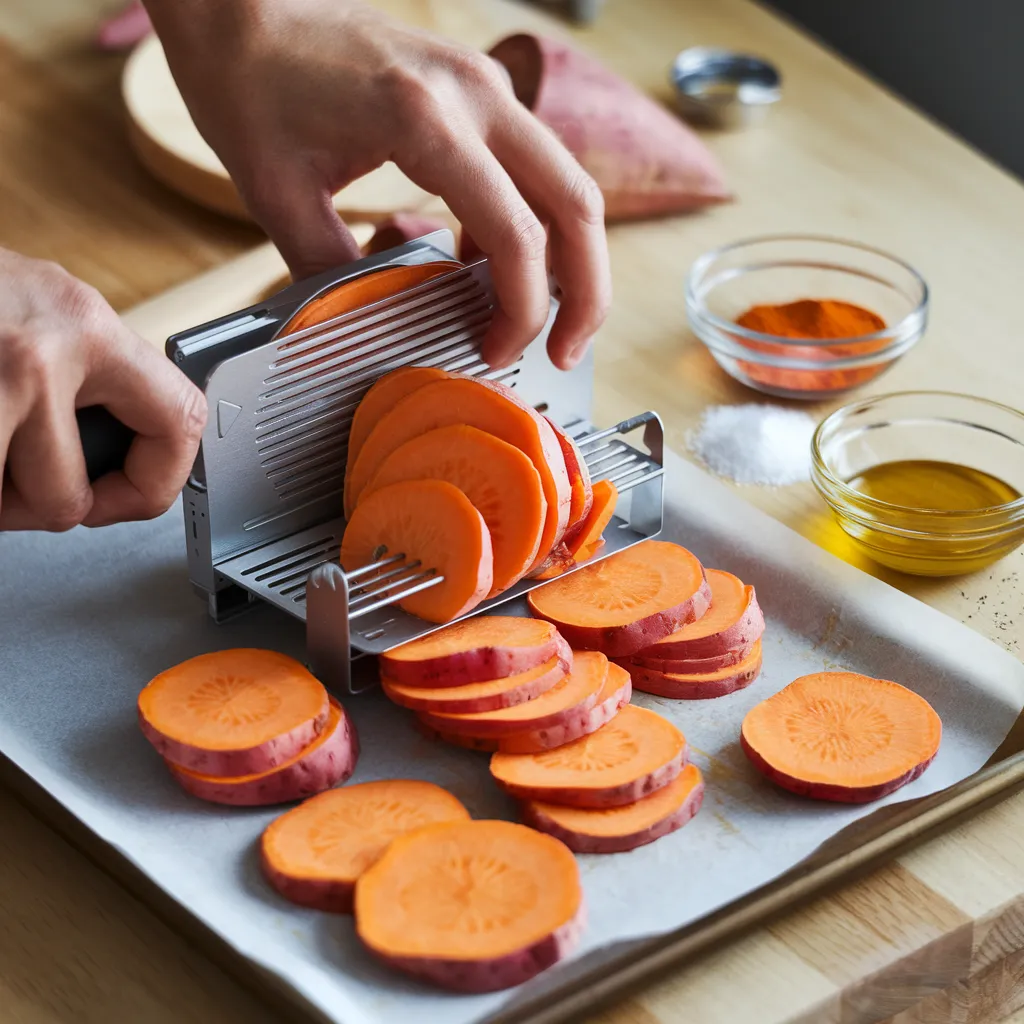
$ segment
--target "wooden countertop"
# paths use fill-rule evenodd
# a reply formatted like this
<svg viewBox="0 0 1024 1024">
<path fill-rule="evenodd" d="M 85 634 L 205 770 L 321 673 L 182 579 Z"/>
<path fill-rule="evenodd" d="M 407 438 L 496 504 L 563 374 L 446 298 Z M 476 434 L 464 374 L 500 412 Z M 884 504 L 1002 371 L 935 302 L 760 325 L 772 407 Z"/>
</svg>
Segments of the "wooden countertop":
<svg viewBox="0 0 1024 1024">
<path fill-rule="evenodd" d="M 617 304 L 597 343 L 597 402 L 601 421 L 653 406 L 666 416 L 671 445 L 684 452 L 686 432 L 706 405 L 754 398 L 723 375 L 685 329 L 682 284 L 691 260 L 711 246 L 761 233 L 811 231 L 855 238 L 896 252 L 922 270 L 933 291 L 932 322 L 925 340 L 895 370 L 863 393 L 923 387 L 966 391 L 1020 405 L 1018 282 L 1024 230 L 1024 187 L 830 54 L 747 0 L 608 0 L 594 28 L 576 33 L 596 54 L 652 91 L 665 96 L 665 70 L 674 52 L 692 43 L 721 44 L 762 52 L 780 64 L 785 98 L 762 129 L 709 136 L 739 201 L 705 215 L 611 230 Z M 1024 983 L 1024 795 L 1016 796 L 863 879 L 690 966 L 597 1018 L 605 1024 L 825 1024 L 1022 1021 Z M 10 0 L 0 13 L 0 245 L 60 261 L 123 310 L 260 243 L 256 230 L 205 213 L 156 184 L 139 168 L 128 149 L 118 93 L 121 58 L 90 53 L 86 40 L 107 0 Z M 0 1021 L 47 1022 L 275 1021 L 281 1018 L 224 975 L 4 791 L 0 791 Z M 953 582 L 884 577 L 1020 655 L 1024 644 L 1024 550 L 988 571 Z M 400 15 L 479 45 L 541 16 L 503 0 L 379 0 Z M 744 497 L 850 560 L 809 486 L 776 491 L 743 488 Z"/>
</svg>

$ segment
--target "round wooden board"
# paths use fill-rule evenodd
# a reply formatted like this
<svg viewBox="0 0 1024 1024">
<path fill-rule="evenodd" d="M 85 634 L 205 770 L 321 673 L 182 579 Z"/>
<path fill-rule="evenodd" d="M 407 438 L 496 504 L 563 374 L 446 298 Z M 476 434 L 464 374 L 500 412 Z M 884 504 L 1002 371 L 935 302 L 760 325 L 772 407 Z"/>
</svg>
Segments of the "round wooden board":
<svg viewBox="0 0 1024 1024">
<path fill-rule="evenodd" d="M 202 206 L 238 219 L 250 220 L 234 185 L 219 159 L 196 129 L 169 70 L 162 46 L 155 35 L 150 35 L 137 46 L 127 61 L 122 80 L 122 95 L 128 116 L 130 141 L 141 162 L 158 180 Z M 335 206 L 344 218 L 378 220 L 394 212 L 417 210 L 438 201 L 414 184 L 393 164 L 389 163 L 347 186 L 335 195 Z"/>
</svg>

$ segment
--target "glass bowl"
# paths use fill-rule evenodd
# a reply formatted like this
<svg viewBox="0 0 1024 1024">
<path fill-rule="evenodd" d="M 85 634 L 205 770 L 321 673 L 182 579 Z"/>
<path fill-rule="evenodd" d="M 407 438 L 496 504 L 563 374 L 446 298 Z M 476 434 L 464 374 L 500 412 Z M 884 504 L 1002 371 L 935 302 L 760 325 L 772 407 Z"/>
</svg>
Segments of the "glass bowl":
<svg viewBox="0 0 1024 1024">
<path fill-rule="evenodd" d="M 920 391 L 891 394 L 850 404 L 832 413 L 819 425 L 812 442 L 812 480 L 842 529 L 875 561 L 903 572 L 927 576 L 955 575 L 982 569 L 1024 543 L 1024 460 L 1024 414 L 1007 406 L 962 394 Z M 983 473 L 1004 485 L 1007 500 L 978 507 L 952 508 L 947 494 L 935 502 L 935 492 L 908 485 L 918 478 L 906 473 L 900 476 L 900 488 L 911 490 L 916 500 L 898 504 L 867 495 L 857 484 L 872 467 L 903 461 L 951 464 L 964 470 L 968 487 Z"/>
<path fill-rule="evenodd" d="M 766 394 L 793 399 L 818 400 L 846 391 L 878 376 L 917 343 L 926 328 L 929 289 L 920 274 L 906 263 L 879 250 L 853 242 L 819 236 L 773 236 L 742 241 L 706 253 L 693 264 L 686 286 L 687 317 L 692 330 L 726 372 L 747 386 Z M 834 299 L 858 305 L 878 314 L 888 326 L 872 334 L 827 341 L 786 338 L 742 328 L 734 321 L 753 305 L 790 303 L 803 299 Z"/>
</svg>

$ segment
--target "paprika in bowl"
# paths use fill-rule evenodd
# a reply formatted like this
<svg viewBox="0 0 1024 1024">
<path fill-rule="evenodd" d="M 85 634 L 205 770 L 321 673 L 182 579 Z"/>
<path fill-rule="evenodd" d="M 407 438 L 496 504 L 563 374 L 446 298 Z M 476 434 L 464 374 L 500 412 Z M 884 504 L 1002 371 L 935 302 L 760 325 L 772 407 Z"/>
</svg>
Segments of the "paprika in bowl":
<svg viewBox="0 0 1024 1024">
<path fill-rule="evenodd" d="M 751 388 L 780 397 L 817 400 L 848 390 L 879 376 L 921 339 L 927 321 L 928 288 L 920 274 L 905 262 L 872 247 L 837 239 L 815 236 L 771 236 L 735 243 L 702 255 L 689 273 L 686 292 L 687 316 L 692 330 L 726 372 Z"/>
</svg>

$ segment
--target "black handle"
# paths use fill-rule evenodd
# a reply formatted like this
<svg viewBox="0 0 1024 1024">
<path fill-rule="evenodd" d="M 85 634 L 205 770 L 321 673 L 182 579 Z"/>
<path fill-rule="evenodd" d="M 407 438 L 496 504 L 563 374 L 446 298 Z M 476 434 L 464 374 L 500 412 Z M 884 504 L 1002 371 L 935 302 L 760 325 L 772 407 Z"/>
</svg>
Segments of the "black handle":
<svg viewBox="0 0 1024 1024">
<path fill-rule="evenodd" d="M 76 414 L 89 481 L 93 482 L 107 473 L 122 469 L 135 433 L 102 406 L 90 406 L 78 410 Z"/>
</svg>

